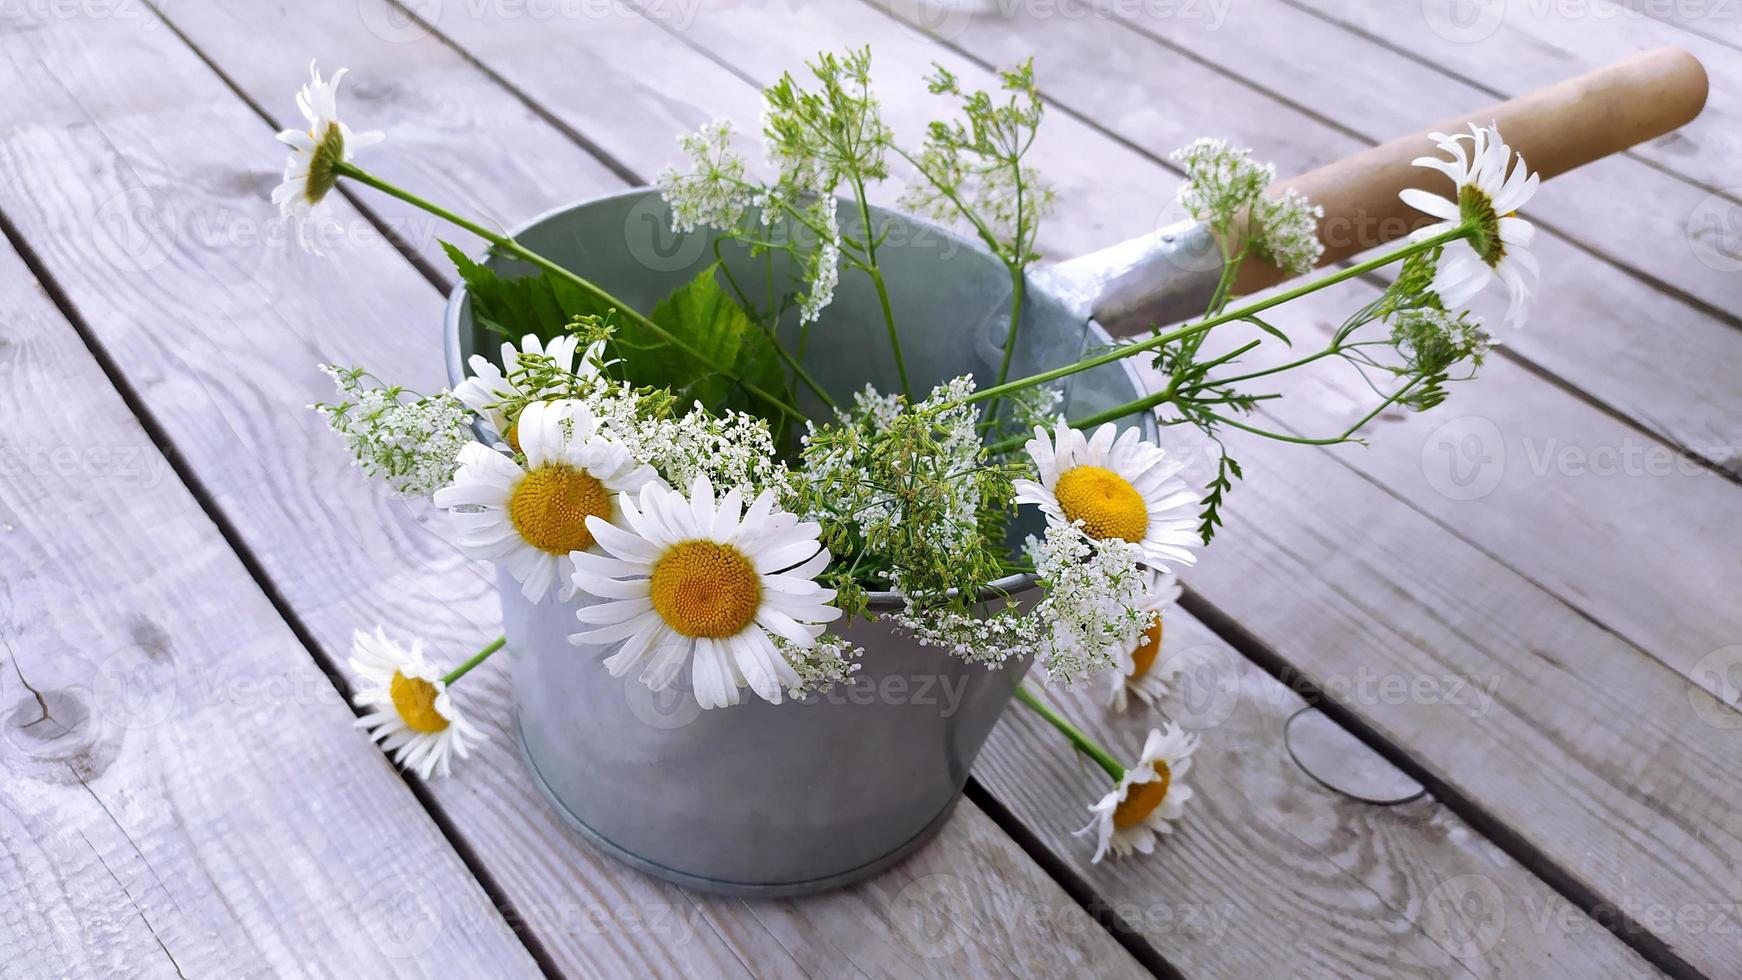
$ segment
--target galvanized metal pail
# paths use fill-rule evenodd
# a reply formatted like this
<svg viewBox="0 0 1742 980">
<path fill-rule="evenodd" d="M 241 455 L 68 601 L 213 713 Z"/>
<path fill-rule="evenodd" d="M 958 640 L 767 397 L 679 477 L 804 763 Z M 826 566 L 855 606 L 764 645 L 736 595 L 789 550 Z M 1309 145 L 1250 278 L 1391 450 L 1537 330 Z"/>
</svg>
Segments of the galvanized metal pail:
<svg viewBox="0 0 1742 980">
<path fill-rule="evenodd" d="M 573 613 L 586 598 L 531 604 L 505 572 L 499 578 L 520 737 L 529 766 L 557 810 L 588 840 L 633 866 L 687 886 L 732 894 L 794 895 L 843 885 L 878 872 L 925 843 L 947 819 L 983 744 L 1028 667 L 1027 661 L 987 670 L 909 641 L 882 622 L 853 622 L 844 633 L 866 651 L 854 682 L 798 703 L 771 705 L 746 692 L 746 704 L 703 712 L 682 680 L 657 695 L 632 678 L 614 679 L 599 665 L 608 648 L 576 648 L 566 638 L 580 628 Z M 871 218 L 885 236 L 877 254 L 892 291 L 905 357 L 916 392 L 967 372 L 988 383 L 1002 355 L 1011 291 L 1005 269 L 982 249 L 932 224 L 876 209 Z M 514 233 L 522 243 L 593 280 L 642 311 L 715 260 L 709 234 L 671 234 L 668 213 L 658 194 L 640 189 L 576 205 L 539 217 Z M 877 298 L 866 277 L 844 272 L 833 304 L 811 332 L 805 366 L 827 390 L 844 396 L 870 383 L 892 391 L 897 381 Z M 1043 288 L 1028 291 L 1013 377 L 1069 362 L 1108 339 L 1080 310 L 1068 309 Z M 1065 394 L 1068 415 L 1080 417 L 1138 397 L 1142 386 L 1126 361 L 1074 376 Z M 466 292 L 453 294 L 446 313 L 449 375 L 457 383 L 474 351 L 494 357 L 502 340 L 472 324 Z M 722 250 L 741 282 L 763 283 L 765 266 L 731 245 Z M 1000 583 L 1018 597 L 1033 586 L 1025 576 Z M 516 275 L 531 269 L 494 257 L 489 264 Z M 897 608 L 900 596 L 881 595 L 874 608 Z"/>
</svg>

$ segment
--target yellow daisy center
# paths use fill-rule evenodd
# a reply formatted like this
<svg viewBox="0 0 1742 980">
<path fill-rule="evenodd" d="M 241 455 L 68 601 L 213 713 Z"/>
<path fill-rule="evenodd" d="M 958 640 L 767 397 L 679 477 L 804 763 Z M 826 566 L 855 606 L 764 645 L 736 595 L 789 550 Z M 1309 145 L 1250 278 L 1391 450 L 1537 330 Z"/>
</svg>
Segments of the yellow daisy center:
<svg viewBox="0 0 1742 980">
<path fill-rule="evenodd" d="M 1160 614 L 1156 614 L 1152 624 L 1144 634 L 1140 643 L 1133 651 L 1132 656 L 1134 668 L 1131 675 L 1132 681 L 1144 677 L 1153 666 L 1161 647 L 1163 632 L 1163 622 Z"/>
<path fill-rule="evenodd" d="M 1073 468 L 1059 476 L 1054 492 L 1067 520 L 1073 522 L 1081 520 L 1088 535 L 1096 539 L 1116 538 L 1131 542 L 1142 541 L 1148 529 L 1147 506 L 1141 495 L 1125 478 L 1103 467 L 1085 465 Z"/>
<path fill-rule="evenodd" d="M 596 516 L 608 521 L 612 513 L 609 493 L 600 480 L 585 472 L 565 465 L 546 465 L 531 471 L 515 487 L 507 507 L 514 528 L 529 544 L 548 553 L 562 555 L 591 548 L 595 540 L 586 525 L 586 517 Z"/>
<path fill-rule="evenodd" d="M 436 710 L 434 702 L 438 696 L 435 686 L 427 680 L 406 677 L 397 670 L 391 679 L 389 691 L 396 711 L 407 726 L 417 732 L 428 734 L 438 733 L 448 728 L 448 721 Z"/>
<path fill-rule="evenodd" d="M 752 622 L 761 604 L 762 588 L 759 576 L 750 560 L 733 546 L 702 540 L 692 540 L 674 544 L 654 564 L 650 586 L 652 604 L 663 620 L 680 634 L 694 638 L 722 638 L 734 636 Z"/>
<path fill-rule="evenodd" d="M 1134 784 L 1130 789 L 1125 800 L 1119 803 L 1113 815 L 1113 822 L 1116 829 L 1123 830 L 1142 823 L 1164 802 L 1170 786 L 1171 772 L 1166 762 L 1158 760 L 1152 763 L 1157 777 L 1147 782 Z"/>
<path fill-rule="evenodd" d="M 517 423 L 510 423 L 504 435 L 504 440 L 516 454 L 523 452 L 518 441 L 518 428 Z"/>
</svg>

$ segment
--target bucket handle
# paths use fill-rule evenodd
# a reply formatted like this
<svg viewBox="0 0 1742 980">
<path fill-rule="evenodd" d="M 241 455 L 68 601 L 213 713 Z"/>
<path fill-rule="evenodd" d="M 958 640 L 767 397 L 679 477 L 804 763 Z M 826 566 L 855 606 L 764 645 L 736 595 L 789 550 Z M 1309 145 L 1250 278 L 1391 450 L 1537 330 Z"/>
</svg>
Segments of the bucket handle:
<svg viewBox="0 0 1742 980">
<path fill-rule="evenodd" d="M 1445 180 L 1432 170 L 1410 165 L 1415 158 L 1432 153 L 1427 134 L 1458 131 L 1474 124 L 1496 124 L 1509 145 L 1546 179 L 1669 132 L 1694 119 L 1705 105 L 1709 80 L 1701 63 L 1685 50 L 1663 46 L 1548 87 L 1459 116 L 1377 146 L 1276 185 L 1276 190 L 1294 189 L 1325 210 L 1318 229 L 1325 248 L 1320 264 L 1336 262 L 1399 238 L 1433 220 L 1400 201 L 1399 191 L 1413 187 L 1443 192 Z M 1205 226 L 1187 221 L 1037 272 L 1045 287 L 1087 308 L 1112 335 L 1122 336 L 1200 315 L 1220 275 L 1219 251 Z M 1282 271 L 1254 257 L 1245 261 L 1234 290 L 1237 295 L 1263 289 L 1287 278 Z"/>
</svg>

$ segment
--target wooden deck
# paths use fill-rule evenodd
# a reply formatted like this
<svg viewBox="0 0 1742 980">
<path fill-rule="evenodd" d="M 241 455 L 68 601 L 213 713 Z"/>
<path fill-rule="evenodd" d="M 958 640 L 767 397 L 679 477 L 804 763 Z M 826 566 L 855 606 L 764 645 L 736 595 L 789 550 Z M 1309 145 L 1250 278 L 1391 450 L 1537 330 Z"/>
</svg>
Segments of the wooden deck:
<svg viewBox="0 0 1742 980">
<path fill-rule="evenodd" d="M 1479 5 L 1355 0 L 980 1 L 980 13 L 910 19 L 917 0 L 557 3 L 355 0 L 290 3 L 175 1 L 0 6 L 0 792 L 0 976 L 1139 976 L 1742 976 L 1742 144 L 1742 12 L 1617 3 Z M 1223 135 L 1297 173 L 1398 133 L 1664 43 L 1692 49 L 1712 74 L 1711 105 L 1688 129 L 1552 182 L 1531 204 L 1546 276 L 1531 324 L 1439 411 L 1384 417 L 1367 450 L 1236 443 L 1248 474 L 1168 636 L 1202 667 L 1186 723 L 1206 730 L 1186 826 L 1150 859 L 1092 866 L 1076 828 L 1095 779 L 1024 712 L 1005 718 L 975 771 L 967 800 L 936 843 L 879 879 L 817 899 L 755 902 L 695 895 L 624 869 L 577 840 L 545 805 L 512 747 L 506 662 L 487 663 L 465 689 L 494 738 L 450 780 L 402 777 L 352 725 L 345 657 L 351 629 L 379 622 L 455 652 L 500 629 L 491 576 L 445 543 L 428 511 L 365 485 L 305 403 L 327 395 L 317 362 L 359 363 L 430 389 L 442 385 L 440 313 L 450 282 L 435 236 L 477 245 L 378 195 L 336 202 L 350 239 L 315 258 L 289 246 L 267 200 L 306 60 L 351 67 L 346 119 L 390 134 L 370 166 L 440 200 L 474 201 L 504 225 L 569 201 L 647 182 L 674 154 L 673 136 L 713 117 L 756 118 L 759 88 L 819 49 L 871 43 L 896 130 L 912 134 L 923 108 L 899 97 L 933 60 L 982 86 L 989 68 L 1032 54 L 1052 108 L 1036 161 L 1060 190 L 1043 248 L 1060 259 L 1155 228 L 1179 181 L 1165 154 L 1199 134 Z M 1430 788 L 1422 800 L 1382 809 L 1328 791 L 1289 760 L 1281 725 L 1308 699 Z M 1336 431 L 1364 409 L 1354 375 L 1298 383 L 1274 425 Z M 1091 733 L 1132 745 L 1153 720 L 1061 698 Z M 1345 294 L 1298 315 L 1328 327 Z"/>
</svg>

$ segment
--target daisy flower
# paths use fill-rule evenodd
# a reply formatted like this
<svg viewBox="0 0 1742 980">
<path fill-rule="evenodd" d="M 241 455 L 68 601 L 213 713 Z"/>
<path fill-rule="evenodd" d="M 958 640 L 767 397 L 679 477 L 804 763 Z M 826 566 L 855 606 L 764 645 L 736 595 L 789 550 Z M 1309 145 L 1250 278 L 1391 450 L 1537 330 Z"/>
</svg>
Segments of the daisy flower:
<svg viewBox="0 0 1742 980">
<path fill-rule="evenodd" d="M 1534 236 L 1534 227 L 1515 213 L 1536 193 L 1541 177 L 1529 171 L 1521 155 L 1513 163 L 1513 150 L 1503 142 L 1496 128 L 1471 125 L 1469 134 L 1430 134 L 1451 160 L 1429 157 L 1416 158 L 1412 164 L 1444 172 L 1455 183 L 1455 199 L 1448 199 L 1414 187 L 1400 192 L 1402 201 L 1440 220 L 1411 234 L 1418 241 L 1470 224 L 1474 229 L 1469 237 L 1448 242 L 1444 247 L 1432 286 L 1447 308 L 1459 309 L 1497 277 L 1504 284 L 1510 297 L 1506 322 L 1522 327 L 1540 267 L 1528 248 Z"/>
<path fill-rule="evenodd" d="M 1158 658 L 1162 647 L 1164 618 L 1162 612 L 1176 601 L 1183 590 L 1174 576 L 1156 572 L 1146 585 L 1138 611 L 1149 614 L 1151 623 L 1132 647 L 1119 651 L 1115 670 L 1110 673 L 1111 681 L 1108 694 L 1108 704 L 1116 711 L 1125 711 L 1128 705 L 1128 695 L 1135 695 L 1146 703 L 1153 703 L 1154 699 L 1167 693 L 1168 687 L 1180 667 L 1176 659 L 1162 660 Z"/>
<path fill-rule="evenodd" d="M 337 116 L 336 91 L 347 70 L 341 69 L 328 81 L 322 79 L 315 62 L 310 61 L 310 79 L 297 94 L 297 104 L 308 124 L 307 130 L 286 130 L 278 133 L 278 139 L 293 149 L 284 169 L 282 181 L 272 192 L 271 199 L 284 217 L 292 219 L 299 243 L 309 252 L 320 254 L 312 233 L 323 219 L 318 207 L 338 180 L 337 166 L 352 161 L 353 151 L 380 142 L 385 136 L 378 132 L 353 133 Z"/>
<path fill-rule="evenodd" d="M 744 510 L 740 492 L 734 489 L 717 501 L 709 477 L 699 473 L 691 485 L 689 498 L 656 483 L 645 486 L 636 501 L 624 493 L 618 503 L 628 529 L 591 517 L 587 524 L 607 555 L 575 554 L 574 585 L 602 602 L 580 608 L 576 616 L 589 628 L 569 637 L 575 645 L 623 643 L 603 664 L 616 677 L 645 660 L 639 679 L 654 691 L 665 690 L 687 663 L 691 665 L 694 693 L 703 709 L 737 704 L 740 687 L 747 685 L 768 702 L 779 704 L 783 690 L 798 686 L 799 676 L 776 646 L 776 637 L 798 650 L 809 650 L 841 611 L 830 604 L 837 593 L 814 582 L 832 557 L 818 542 L 820 526 L 775 509 L 775 491 L 764 491 Z"/>
<path fill-rule="evenodd" d="M 1171 823 L 1182 817 L 1184 804 L 1192 798 L 1192 789 L 1179 783 L 1191 769 L 1191 757 L 1199 745 L 1198 736 L 1166 723 L 1162 729 L 1150 731 L 1137 766 L 1126 769 L 1116 788 L 1088 808 L 1095 817 L 1075 835 L 1096 834 L 1097 848 L 1092 861 L 1098 864 L 1110 850 L 1115 857 L 1123 857 L 1134 850 L 1147 854 L 1153 852 L 1157 836 L 1172 833 Z"/>
<path fill-rule="evenodd" d="M 350 666 L 362 677 L 366 687 L 353 699 L 358 706 L 375 709 L 357 720 L 357 726 L 369 730 L 372 739 L 394 754 L 394 761 L 428 780 L 432 773 L 449 776 L 452 756 L 466 757 L 472 744 L 484 740 L 483 732 L 465 720 L 442 678 L 444 673 L 424 659 L 422 640 L 415 640 L 409 650 L 390 639 L 379 626 L 373 634 L 359 630 L 354 634 Z"/>
<path fill-rule="evenodd" d="M 453 388 L 453 394 L 475 413 L 488 420 L 494 431 L 518 452 L 517 434 L 514 426 L 499 406 L 503 403 L 535 398 L 546 392 L 525 390 L 508 376 L 519 370 L 523 356 L 543 356 L 563 372 L 581 378 L 596 377 L 603 350 L 603 340 L 592 345 L 582 354 L 578 367 L 575 360 L 580 338 L 570 334 L 555 338 L 545 344 L 535 334 L 526 334 L 518 348 L 511 342 L 503 342 L 501 349 L 501 369 L 481 354 L 473 354 L 468 362 L 472 375 Z"/>
<path fill-rule="evenodd" d="M 1099 541 L 1122 540 L 1135 546 L 1145 561 L 1156 566 L 1168 561 L 1191 565 L 1196 559 L 1189 547 L 1200 542 L 1195 514 L 1196 494 L 1176 477 L 1185 462 L 1170 460 L 1161 448 L 1142 440 L 1136 427 L 1119 434 L 1115 423 L 1106 423 L 1088 438 L 1061 419 L 1052 438 L 1039 426 L 1025 448 L 1037 468 L 1039 480 L 1014 480 L 1017 504 L 1038 504 L 1051 522 L 1080 525 L 1088 536 Z"/>
<path fill-rule="evenodd" d="M 562 564 L 570 555 L 595 549 L 594 517 L 603 523 L 617 520 L 613 495 L 642 488 L 658 480 L 652 468 L 636 461 L 620 443 L 605 434 L 587 408 L 577 401 L 529 403 L 515 426 L 525 465 L 497 450 L 473 442 L 462 448 L 452 484 L 434 493 L 433 503 L 452 512 L 458 530 L 456 542 L 467 556 L 502 563 L 520 584 L 527 599 L 539 603 L 554 585 L 566 600 L 573 590 L 563 578 Z"/>
</svg>

